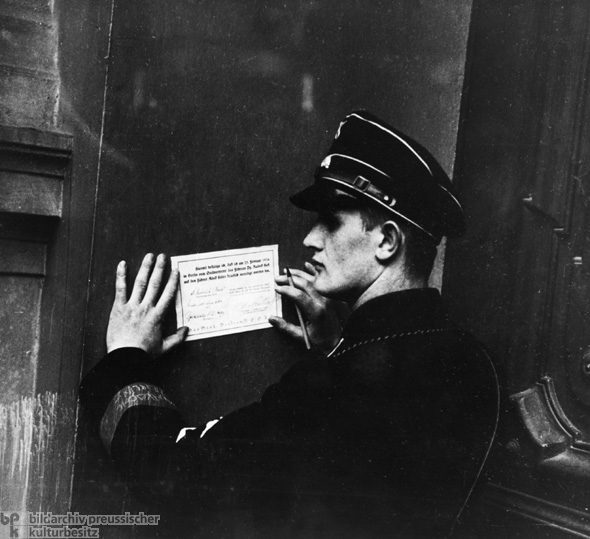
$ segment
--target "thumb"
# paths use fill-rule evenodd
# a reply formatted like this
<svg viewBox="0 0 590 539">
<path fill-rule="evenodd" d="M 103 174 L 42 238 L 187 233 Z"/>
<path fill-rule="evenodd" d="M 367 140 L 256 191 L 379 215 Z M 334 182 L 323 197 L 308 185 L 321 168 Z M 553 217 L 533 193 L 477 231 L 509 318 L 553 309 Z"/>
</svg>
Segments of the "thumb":
<svg viewBox="0 0 590 539">
<path fill-rule="evenodd" d="M 186 338 L 188 334 L 189 328 L 184 326 L 177 330 L 175 334 L 169 336 L 163 340 L 162 353 L 164 354 L 172 350 L 182 343 Z"/>
</svg>

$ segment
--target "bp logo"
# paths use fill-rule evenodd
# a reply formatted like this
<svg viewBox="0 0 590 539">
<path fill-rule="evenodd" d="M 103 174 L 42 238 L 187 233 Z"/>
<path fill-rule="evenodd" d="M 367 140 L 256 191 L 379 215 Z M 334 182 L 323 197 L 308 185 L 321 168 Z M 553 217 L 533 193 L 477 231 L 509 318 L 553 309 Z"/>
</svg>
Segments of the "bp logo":
<svg viewBox="0 0 590 539">
<path fill-rule="evenodd" d="M 0 511 L 0 539 L 12 539 L 10 538 L 24 539 L 28 539 L 27 528 L 26 513 L 22 512 L 8 512 Z"/>
</svg>

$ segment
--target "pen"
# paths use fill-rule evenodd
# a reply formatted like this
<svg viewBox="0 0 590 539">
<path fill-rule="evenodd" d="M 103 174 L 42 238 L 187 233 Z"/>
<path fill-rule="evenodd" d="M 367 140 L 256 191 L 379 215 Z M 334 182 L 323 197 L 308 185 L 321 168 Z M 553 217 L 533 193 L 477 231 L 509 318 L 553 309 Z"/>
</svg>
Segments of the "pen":
<svg viewBox="0 0 590 539">
<path fill-rule="evenodd" d="M 306 347 L 309 351 L 311 348 L 306 326 L 304 322 L 303 317 L 298 305 L 295 302 L 295 307 L 299 321 L 300 326 L 302 331 Z M 289 268 L 285 268 L 288 280 L 290 286 L 295 287 L 293 279 Z"/>
</svg>

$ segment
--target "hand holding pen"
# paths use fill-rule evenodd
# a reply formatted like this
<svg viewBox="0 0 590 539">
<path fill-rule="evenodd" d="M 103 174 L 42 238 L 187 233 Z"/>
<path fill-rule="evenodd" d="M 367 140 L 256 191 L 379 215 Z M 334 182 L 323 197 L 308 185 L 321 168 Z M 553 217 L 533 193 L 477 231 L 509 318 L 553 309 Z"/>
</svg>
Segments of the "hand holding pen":
<svg viewBox="0 0 590 539">
<path fill-rule="evenodd" d="M 295 303 L 295 307 L 297 314 L 301 331 L 303 336 L 306 347 L 310 351 L 311 347 L 305 321 L 304 320 L 300 309 L 297 303 Z M 293 288 L 296 288 L 289 268 L 285 268 L 285 272 L 287 276 L 289 285 Z"/>
<path fill-rule="evenodd" d="M 298 319 L 298 324 L 291 323 L 279 317 L 272 317 L 268 320 L 273 326 L 294 338 L 304 342 L 307 348 L 312 348 L 316 351 L 323 353 L 329 353 L 339 340 L 341 331 L 340 322 L 330 301 L 316 291 L 313 285 L 315 278 L 315 270 L 311 264 L 306 263 L 306 271 L 290 268 L 286 268 L 285 273 L 275 278 L 276 291 L 284 297 L 291 299 L 295 303 Z"/>
</svg>

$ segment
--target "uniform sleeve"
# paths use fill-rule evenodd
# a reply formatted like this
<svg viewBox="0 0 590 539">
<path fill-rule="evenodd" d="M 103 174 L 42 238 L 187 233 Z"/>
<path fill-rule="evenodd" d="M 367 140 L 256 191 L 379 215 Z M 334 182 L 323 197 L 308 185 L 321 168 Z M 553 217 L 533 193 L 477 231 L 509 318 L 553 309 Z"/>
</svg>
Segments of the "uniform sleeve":
<svg viewBox="0 0 590 539">
<path fill-rule="evenodd" d="M 141 498 L 163 502 L 170 500 L 178 510 L 194 509 L 226 501 L 234 503 L 236 497 L 274 489 L 284 492 L 288 488 L 280 483 L 288 467 L 289 453 L 284 450 L 286 443 L 293 439 L 298 412 L 293 402 L 298 375 L 288 375 L 279 383 L 268 388 L 261 401 L 240 409 L 222 418 L 194 428 L 186 423 L 178 409 L 157 382 L 155 365 L 142 350 L 128 348 L 117 350 L 106 356 L 84 379 L 80 388 L 81 402 L 98 428 L 103 444 L 125 480 Z"/>
</svg>

